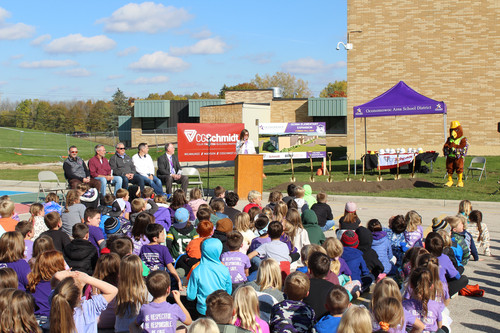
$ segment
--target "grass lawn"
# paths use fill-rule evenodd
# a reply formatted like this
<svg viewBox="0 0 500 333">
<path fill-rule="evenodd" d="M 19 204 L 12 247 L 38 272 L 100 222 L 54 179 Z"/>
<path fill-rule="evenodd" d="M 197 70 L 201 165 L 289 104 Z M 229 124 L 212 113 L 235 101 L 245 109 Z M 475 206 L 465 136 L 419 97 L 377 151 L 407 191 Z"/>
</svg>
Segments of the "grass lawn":
<svg viewBox="0 0 500 333">
<path fill-rule="evenodd" d="M 426 174 L 416 174 L 416 177 L 433 183 L 436 187 L 430 188 L 418 188 L 404 189 L 374 193 L 367 192 L 333 193 L 328 194 L 394 197 L 458 200 L 467 199 L 475 201 L 500 201 L 500 193 L 496 195 L 489 195 L 500 187 L 497 183 L 500 176 L 500 156 L 487 157 L 487 175 L 479 183 L 477 176 L 466 181 L 464 188 L 444 188 L 445 162 L 444 157 L 439 157 L 434 165 L 434 172 Z M 290 163 L 280 164 L 276 161 L 265 165 L 264 170 L 267 177 L 264 181 L 264 191 L 290 181 L 291 173 Z M 234 167 L 210 167 L 210 187 L 213 188 L 219 184 L 229 190 L 234 189 Z M 0 179 L 37 181 L 37 174 L 41 169 L 33 165 L 33 169 L 0 169 Z M 347 176 L 347 160 L 334 160 L 332 164 L 332 176 L 334 182 L 342 182 Z M 310 175 L 310 165 L 308 161 L 294 161 L 295 175 L 298 182 L 308 182 Z M 360 169 L 355 177 L 353 173 L 353 163 L 351 160 L 351 177 L 353 182 L 360 182 L 362 177 Z M 368 172 L 365 176 L 368 182 L 376 182 L 377 172 Z M 49 168 L 55 172 L 60 180 L 64 179 L 62 167 Z M 200 168 L 205 188 L 207 185 L 207 168 Z M 154 160 L 164 152 L 152 148 L 150 152 Z M 381 175 L 386 179 L 394 179 L 394 175 L 384 170 Z M 327 181 L 327 176 L 315 176 L 316 182 Z M 321 165 L 321 161 L 314 161 L 313 166 L 315 172 Z M 343 156 L 337 148 L 334 152 L 334 156 Z M 467 157 L 465 165 L 469 165 L 471 157 Z M 401 178 L 409 178 L 410 174 L 402 174 Z M 136 150 L 126 152 L 131 155 L 135 154 Z M 310 183 L 312 187 L 314 193 L 314 183 Z"/>
</svg>

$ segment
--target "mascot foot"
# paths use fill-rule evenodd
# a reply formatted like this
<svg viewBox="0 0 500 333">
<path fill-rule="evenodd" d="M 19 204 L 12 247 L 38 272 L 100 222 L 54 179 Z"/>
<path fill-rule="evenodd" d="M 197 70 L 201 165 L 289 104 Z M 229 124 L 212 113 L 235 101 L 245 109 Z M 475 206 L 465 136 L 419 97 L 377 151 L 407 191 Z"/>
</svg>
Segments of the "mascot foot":
<svg viewBox="0 0 500 333">
<path fill-rule="evenodd" d="M 459 187 L 464 187 L 464 183 L 465 182 L 461 181 L 459 182 L 458 182 L 456 186 Z"/>
<path fill-rule="evenodd" d="M 463 177 L 463 173 L 459 174 L 458 175 L 458 182 L 456 186 L 459 187 L 464 187 Z"/>
<path fill-rule="evenodd" d="M 448 174 L 447 180 L 448 180 L 444 185 L 444 186 L 449 187 L 451 187 L 453 185 L 453 181 L 452 174 Z"/>
</svg>

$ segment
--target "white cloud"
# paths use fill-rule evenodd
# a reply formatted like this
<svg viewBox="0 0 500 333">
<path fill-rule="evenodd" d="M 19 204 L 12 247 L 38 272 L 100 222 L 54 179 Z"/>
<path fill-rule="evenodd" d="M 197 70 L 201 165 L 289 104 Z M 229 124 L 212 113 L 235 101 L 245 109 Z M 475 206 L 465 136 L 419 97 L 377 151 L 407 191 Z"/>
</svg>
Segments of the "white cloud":
<svg viewBox="0 0 500 333">
<path fill-rule="evenodd" d="M 262 53 L 250 55 L 243 56 L 242 58 L 247 60 L 253 63 L 260 64 L 265 64 L 270 63 L 273 57 L 274 57 L 274 53 L 269 52 L 267 53 Z"/>
<path fill-rule="evenodd" d="M 59 72 L 59 74 L 63 76 L 76 77 L 87 77 L 91 75 L 91 72 L 83 68 L 76 68 L 74 69 L 70 69 L 63 71 Z"/>
<path fill-rule="evenodd" d="M 5 19 L 11 16 L 10 12 L 0 7 L 0 40 L 12 40 L 23 39 L 32 37 L 35 32 L 35 27 L 22 23 L 6 23 Z"/>
<path fill-rule="evenodd" d="M 212 34 L 212 32 L 211 31 L 207 29 L 204 29 L 200 31 L 192 34 L 191 36 L 196 39 L 204 39 L 209 38 Z"/>
<path fill-rule="evenodd" d="M 22 54 L 16 54 L 18 55 L 13 55 L 9 57 L 9 60 L 17 60 L 22 58 L 25 56 Z"/>
<path fill-rule="evenodd" d="M 325 72 L 330 70 L 334 68 L 341 68 L 346 66 L 346 62 L 340 61 L 334 64 L 327 64 L 322 60 L 318 60 L 311 58 L 302 58 L 297 60 L 293 60 L 285 63 L 282 66 L 283 70 L 291 73 L 300 74 L 315 74 Z"/>
<path fill-rule="evenodd" d="M 201 40 L 191 46 L 181 47 L 172 47 L 170 52 L 174 55 L 195 54 L 222 54 L 228 49 L 228 45 L 224 42 L 218 37 L 210 38 Z"/>
<path fill-rule="evenodd" d="M 24 68 L 34 69 L 51 68 L 67 67 L 79 65 L 76 61 L 70 60 L 41 60 L 39 61 L 27 62 L 23 62 L 19 64 L 19 67 Z"/>
<path fill-rule="evenodd" d="M 165 52 L 158 51 L 151 54 L 147 54 L 141 57 L 138 61 L 133 63 L 129 65 L 129 68 L 134 70 L 153 71 L 181 72 L 189 68 L 189 64 L 180 58 L 172 56 Z"/>
<path fill-rule="evenodd" d="M 167 82 L 169 79 L 168 77 L 164 76 L 157 76 L 153 77 L 149 77 L 151 78 L 143 77 L 139 77 L 136 79 L 129 82 L 129 83 L 136 84 L 155 84 Z"/>
<path fill-rule="evenodd" d="M 162 4 L 156 4 L 152 2 L 145 2 L 140 4 L 132 3 L 126 5 L 118 9 L 109 17 L 98 20 L 97 23 L 104 23 L 104 30 L 110 32 L 144 32 L 152 34 L 181 26 L 181 25 L 193 17 L 184 9 L 171 6 L 166 7 Z"/>
<path fill-rule="evenodd" d="M 125 77 L 122 75 L 110 75 L 105 78 L 108 80 L 112 80 L 119 79 Z"/>
<path fill-rule="evenodd" d="M 52 41 L 44 48 L 46 52 L 53 53 L 74 53 L 85 52 L 106 51 L 111 49 L 116 46 L 116 42 L 109 38 L 103 35 L 96 36 L 92 37 L 85 37 L 80 34 L 70 34 L 68 36 L 56 39 Z"/>
<path fill-rule="evenodd" d="M 138 48 L 134 46 L 130 47 L 129 47 L 118 52 L 117 54 L 119 57 L 123 57 L 128 55 L 136 53 L 138 50 Z"/>
<path fill-rule="evenodd" d="M 32 40 L 30 44 L 35 46 L 38 45 L 39 45 L 51 39 L 51 35 L 49 34 L 45 34 L 38 37 L 33 40 Z"/>
</svg>

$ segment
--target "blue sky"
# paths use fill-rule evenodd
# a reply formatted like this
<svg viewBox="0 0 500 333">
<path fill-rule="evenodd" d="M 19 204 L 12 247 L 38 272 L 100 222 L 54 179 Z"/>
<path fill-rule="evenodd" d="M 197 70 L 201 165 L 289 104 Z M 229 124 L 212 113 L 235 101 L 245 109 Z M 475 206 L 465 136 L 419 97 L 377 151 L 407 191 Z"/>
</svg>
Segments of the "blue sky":
<svg viewBox="0 0 500 333">
<path fill-rule="evenodd" d="M 329 82 L 346 79 L 346 50 L 336 51 L 337 42 L 346 40 L 347 13 L 346 0 L 295 1 L 183 1 L 129 2 L 111 0 L 99 1 L 0 1 L 0 99 L 14 101 L 30 98 L 48 100 L 109 100 L 118 87 L 128 96 L 142 98 L 153 92 L 163 93 L 170 90 L 177 94 L 208 91 L 216 94 L 224 84 L 231 85 L 250 81 L 256 75 L 273 74 L 279 71 L 288 72 L 306 81 L 315 97 Z"/>
</svg>

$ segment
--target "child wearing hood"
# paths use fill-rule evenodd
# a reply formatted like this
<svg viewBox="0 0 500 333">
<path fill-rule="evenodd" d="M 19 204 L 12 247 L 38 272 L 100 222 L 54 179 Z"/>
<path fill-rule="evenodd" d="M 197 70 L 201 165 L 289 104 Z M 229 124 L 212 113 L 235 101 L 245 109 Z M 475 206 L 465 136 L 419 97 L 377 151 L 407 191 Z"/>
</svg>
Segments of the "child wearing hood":
<svg viewBox="0 0 500 333">
<path fill-rule="evenodd" d="M 358 249 L 359 243 L 358 235 L 354 231 L 350 230 L 346 230 L 342 235 L 341 241 L 344 247 L 344 251 L 341 257 L 345 260 L 351 271 L 353 280 L 357 280 L 361 282 L 361 293 L 369 289 L 373 279 L 368 269 L 365 261 L 363 258 L 363 253 Z"/>
<path fill-rule="evenodd" d="M 307 203 L 304 198 L 305 194 L 305 191 L 303 187 L 297 186 L 294 191 L 295 196 L 294 200 L 297 205 L 297 209 L 302 212 L 303 212 L 308 209 L 309 209 L 310 206 Z"/>
<path fill-rule="evenodd" d="M 302 224 L 304 228 L 307 232 L 309 237 L 310 244 L 315 244 L 322 245 L 326 238 L 321 228 L 318 224 L 318 220 L 315 212 L 307 208 L 302 214 Z"/>
<path fill-rule="evenodd" d="M 377 253 L 378 257 L 382 264 L 384 268 L 383 273 L 389 275 L 395 275 L 397 271 L 394 264 L 391 261 L 393 257 L 391 242 L 387 236 L 386 232 L 382 230 L 382 226 L 379 220 L 375 219 L 371 219 L 368 223 L 368 228 L 372 233 L 373 238 L 372 249 Z"/>
<path fill-rule="evenodd" d="M 206 315 L 206 298 L 213 292 L 220 289 L 225 290 L 228 294 L 232 294 L 232 283 L 229 270 L 219 259 L 222 253 L 222 244 L 220 240 L 215 238 L 207 238 L 201 245 L 201 252 L 202 254 L 200 264 L 192 271 L 187 288 L 187 299 L 192 301 L 196 300 L 196 309 L 200 315 Z"/>
<path fill-rule="evenodd" d="M 383 273 L 384 267 L 382 263 L 379 259 L 377 252 L 372 248 L 373 240 L 372 232 L 365 227 L 361 226 L 356 229 L 355 233 L 357 234 L 359 243 L 357 249 L 363 253 L 363 258 L 370 272 L 376 277 Z"/>
<path fill-rule="evenodd" d="M 312 207 L 317 202 L 316 198 L 312 195 L 312 189 L 310 185 L 309 184 L 305 184 L 303 187 L 304 191 L 304 199 L 308 205 L 308 207 Z"/>
</svg>

